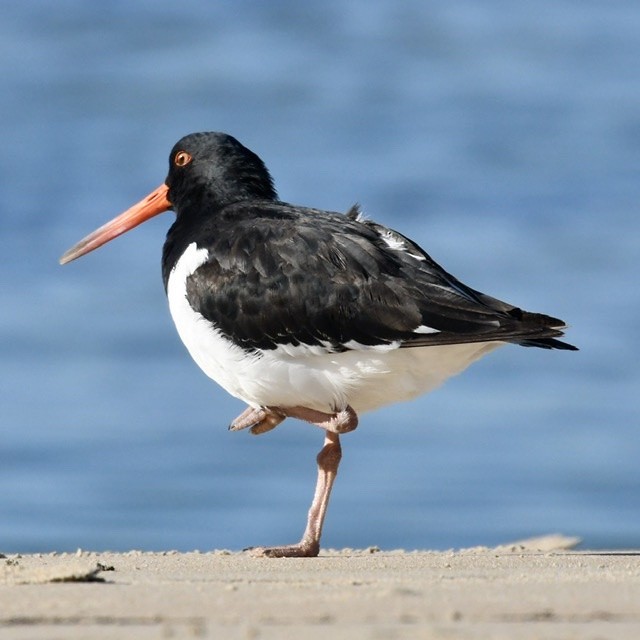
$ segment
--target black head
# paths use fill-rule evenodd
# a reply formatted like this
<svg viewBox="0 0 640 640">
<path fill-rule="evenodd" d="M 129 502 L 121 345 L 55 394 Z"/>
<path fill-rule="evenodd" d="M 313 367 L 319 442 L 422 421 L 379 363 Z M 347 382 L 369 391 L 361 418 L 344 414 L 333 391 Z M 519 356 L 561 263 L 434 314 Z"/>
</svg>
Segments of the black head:
<svg viewBox="0 0 640 640">
<path fill-rule="evenodd" d="M 193 215 L 201 217 L 203 213 L 210 214 L 220 207 L 236 202 L 250 200 L 276 200 L 277 196 L 269 173 L 261 159 L 231 136 L 223 133 L 210 132 L 187 135 L 176 144 L 171 152 L 169 173 L 164 183 L 139 202 L 77 243 L 62 256 L 61 263 L 66 263 L 90 252 L 154 216 L 171 209 L 175 211 L 180 221 L 188 222 Z"/>
<path fill-rule="evenodd" d="M 232 136 L 217 132 L 206 132 L 187 135 L 177 142 L 171 152 L 169 159 L 169 172 L 165 182 L 169 190 L 168 196 L 178 216 L 193 205 L 214 208 L 245 200 L 276 200 L 277 196 L 272 179 L 265 165 L 257 155 L 245 147 Z"/>
</svg>

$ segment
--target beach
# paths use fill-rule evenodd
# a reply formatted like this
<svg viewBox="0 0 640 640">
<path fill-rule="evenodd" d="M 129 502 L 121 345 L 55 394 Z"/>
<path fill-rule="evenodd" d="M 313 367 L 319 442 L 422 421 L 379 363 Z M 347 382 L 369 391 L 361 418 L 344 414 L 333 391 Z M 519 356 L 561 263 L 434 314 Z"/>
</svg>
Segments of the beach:
<svg viewBox="0 0 640 640">
<path fill-rule="evenodd" d="M 635 639 L 640 637 L 640 551 L 573 551 L 574 539 L 552 536 L 495 547 L 444 551 L 325 550 L 315 559 L 272 559 L 256 557 L 250 552 L 94 552 L 79 550 L 75 553 L 8 555 L 0 561 L 0 637 L 4 639 L 43 638 L 231 638 L 235 639 L 316 638 L 526 638 Z"/>
</svg>

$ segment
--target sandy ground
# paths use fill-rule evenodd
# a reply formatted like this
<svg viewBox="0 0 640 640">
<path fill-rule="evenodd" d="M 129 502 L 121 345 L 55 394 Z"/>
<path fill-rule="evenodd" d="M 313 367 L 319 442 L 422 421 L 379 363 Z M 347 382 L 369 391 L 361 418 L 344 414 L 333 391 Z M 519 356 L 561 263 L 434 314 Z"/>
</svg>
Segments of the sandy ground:
<svg viewBox="0 0 640 640">
<path fill-rule="evenodd" d="M 640 552 L 596 552 L 568 550 L 576 541 L 560 537 L 546 537 L 491 549 L 481 548 L 447 552 L 358 550 L 324 551 L 316 559 L 269 559 L 252 557 L 249 553 L 212 552 L 118 553 L 78 551 L 74 554 L 7 555 L 0 560 L 0 639 L 156 638 L 303 639 L 399 639 L 554 638 L 636 640 L 640 637 Z"/>
</svg>

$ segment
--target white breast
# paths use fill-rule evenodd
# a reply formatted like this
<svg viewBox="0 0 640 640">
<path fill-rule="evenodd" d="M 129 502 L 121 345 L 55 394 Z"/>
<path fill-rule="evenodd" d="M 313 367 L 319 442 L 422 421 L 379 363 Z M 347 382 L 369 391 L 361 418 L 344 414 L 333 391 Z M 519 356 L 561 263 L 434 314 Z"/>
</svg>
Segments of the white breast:
<svg viewBox="0 0 640 640">
<path fill-rule="evenodd" d="M 192 357 L 205 373 L 232 395 L 253 406 L 302 406 L 331 413 L 350 404 L 358 414 L 391 403 L 410 399 L 427 392 L 438 386 L 451 376 L 461 372 L 474 361 L 502 344 L 498 342 L 462 344 L 400 349 L 396 343 L 380 348 L 361 348 L 339 353 L 332 353 L 319 346 L 284 347 L 249 354 L 222 335 L 218 328 L 190 307 L 186 297 L 186 279 L 209 258 L 207 249 L 199 249 L 194 242 L 189 246 L 172 271 L 168 283 L 168 296 L 170 311 L 180 336 Z"/>
</svg>

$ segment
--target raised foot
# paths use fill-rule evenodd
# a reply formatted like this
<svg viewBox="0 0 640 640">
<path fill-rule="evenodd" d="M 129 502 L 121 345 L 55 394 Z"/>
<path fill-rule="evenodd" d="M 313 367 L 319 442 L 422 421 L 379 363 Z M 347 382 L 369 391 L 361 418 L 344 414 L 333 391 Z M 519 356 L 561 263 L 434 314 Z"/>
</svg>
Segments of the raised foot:
<svg viewBox="0 0 640 640">
<path fill-rule="evenodd" d="M 344 409 L 331 414 L 303 407 L 248 407 L 229 424 L 229 430 L 236 431 L 249 428 L 252 434 L 259 435 L 273 429 L 288 417 L 296 418 L 313 424 L 335 434 L 343 434 L 354 430 L 358 424 L 358 417 L 352 407 L 348 406 Z"/>
<path fill-rule="evenodd" d="M 296 418 L 313 424 L 335 434 L 343 434 L 354 430 L 358 424 L 358 417 L 354 410 L 349 406 L 342 410 L 334 413 L 327 413 L 299 406 L 283 408 L 279 407 L 269 407 L 269 410 L 279 414 L 284 414 L 288 417 Z"/>
<path fill-rule="evenodd" d="M 229 430 L 234 431 L 249 428 L 253 435 L 259 435 L 273 429 L 287 417 L 276 410 L 248 407 L 236 418 L 235 418 L 229 426 Z"/>
<path fill-rule="evenodd" d="M 299 544 L 288 545 L 277 547 L 252 547 L 245 550 L 253 556 L 260 557 L 278 558 L 291 557 L 317 557 L 319 553 L 319 544 L 312 544 L 297 543 Z"/>
</svg>

